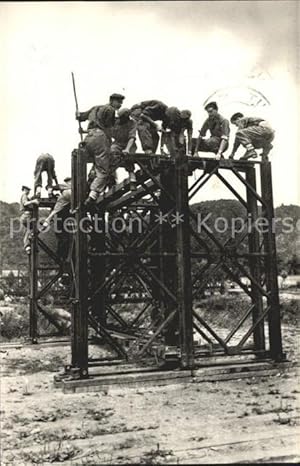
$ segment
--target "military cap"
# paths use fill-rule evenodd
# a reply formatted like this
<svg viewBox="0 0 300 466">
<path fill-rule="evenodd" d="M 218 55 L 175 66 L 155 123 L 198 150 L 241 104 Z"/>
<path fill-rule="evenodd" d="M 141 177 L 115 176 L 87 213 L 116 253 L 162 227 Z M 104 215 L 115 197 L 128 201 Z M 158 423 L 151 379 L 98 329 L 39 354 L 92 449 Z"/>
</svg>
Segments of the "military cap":
<svg viewBox="0 0 300 466">
<path fill-rule="evenodd" d="M 243 118 L 244 115 L 242 113 L 238 112 L 236 113 L 235 113 L 231 116 L 231 120 L 230 118 L 231 123 L 233 123 L 239 118 Z"/>
<path fill-rule="evenodd" d="M 130 113 L 130 109 L 126 108 L 123 108 L 119 110 L 118 113 L 119 117 L 129 117 Z"/>
<path fill-rule="evenodd" d="M 216 102 L 215 101 L 211 101 L 213 102 L 209 102 L 206 106 L 205 104 L 205 108 L 204 106 L 205 110 L 208 110 L 210 108 L 214 108 L 212 109 L 218 110 L 218 106 Z"/>
<path fill-rule="evenodd" d="M 22 188 L 22 190 L 26 190 L 25 189 L 29 191 L 32 189 L 27 186 L 23 185 Z"/>
<path fill-rule="evenodd" d="M 110 95 L 110 100 L 119 100 L 123 101 L 125 98 L 126 97 L 118 93 L 112 93 L 114 94 Z"/>
<path fill-rule="evenodd" d="M 183 110 L 180 112 L 181 118 L 185 119 L 189 119 L 190 118 L 192 114 L 191 111 L 187 110 Z"/>
</svg>

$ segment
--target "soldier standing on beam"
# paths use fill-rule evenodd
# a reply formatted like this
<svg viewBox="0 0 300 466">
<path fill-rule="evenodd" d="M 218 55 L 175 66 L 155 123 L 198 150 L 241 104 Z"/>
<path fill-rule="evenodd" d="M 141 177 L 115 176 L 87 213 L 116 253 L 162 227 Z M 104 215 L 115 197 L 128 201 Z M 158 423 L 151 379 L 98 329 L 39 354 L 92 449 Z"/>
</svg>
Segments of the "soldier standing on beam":
<svg viewBox="0 0 300 466">
<path fill-rule="evenodd" d="M 55 170 L 55 161 L 52 155 L 48 153 L 43 153 L 37 158 L 35 167 L 34 176 L 34 191 L 36 196 L 39 197 L 41 196 L 42 182 L 42 172 L 46 172 L 48 177 L 46 189 L 47 189 L 49 197 L 52 197 L 52 189 L 53 181 L 58 184 L 57 178 Z"/>
<path fill-rule="evenodd" d="M 198 151 L 209 152 L 214 152 L 218 159 L 224 158 L 223 153 L 227 150 L 230 131 L 229 121 L 222 116 L 218 112 L 218 106 L 216 102 L 210 102 L 205 106 L 208 116 L 199 132 L 199 136 L 197 140 L 194 153 L 197 155 Z M 210 133 L 210 137 L 206 139 L 205 138 L 208 130 Z"/>
<path fill-rule="evenodd" d="M 91 208 L 95 205 L 99 195 L 105 188 L 109 179 L 110 169 L 110 156 L 111 134 L 115 121 L 115 112 L 121 108 L 123 101 L 125 97 L 123 95 L 114 93 L 110 97 L 108 104 L 95 106 L 85 112 L 76 112 L 76 118 L 79 122 L 89 120 L 88 129 L 88 133 L 84 141 L 89 154 L 94 158 L 94 166 L 96 175 L 95 179 L 91 183 L 89 195 L 85 202 L 87 209 Z"/>
<path fill-rule="evenodd" d="M 252 158 L 258 158 L 255 149 L 263 148 L 263 152 L 261 154 L 263 162 L 264 161 L 268 160 L 268 155 L 273 146 L 271 143 L 273 141 L 275 132 L 263 118 L 253 117 L 246 117 L 241 113 L 238 112 L 231 116 L 231 123 L 235 125 L 238 129 L 236 132 L 234 144 L 231 155 L 229 156 L 232 160 L 240 144 L 246 148 L 246 153 L 241 158 L 241 160 L 246 160 Z"/>
<path fill-rule="evenodd" d="M 159 140 L 159 135 L 158 133 L 161 129 L 159 125 L 155 122 L 164 120 L 166 111 L 168 107 L 163 102 L 156 100 L 147 100 L 135 105 L 131 109 L 131 115 L 137 122 L 137 129 L 138 133 L 141 143 L 143 151 L 147 154 L 155 154 L 158 146 Z"/>
</svg>

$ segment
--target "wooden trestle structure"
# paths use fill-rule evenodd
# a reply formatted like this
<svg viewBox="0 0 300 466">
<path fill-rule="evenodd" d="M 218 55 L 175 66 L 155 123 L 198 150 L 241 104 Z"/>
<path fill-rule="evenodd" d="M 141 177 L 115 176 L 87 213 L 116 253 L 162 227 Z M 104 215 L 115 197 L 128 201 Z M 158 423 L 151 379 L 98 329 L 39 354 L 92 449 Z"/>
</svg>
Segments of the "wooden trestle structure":
<svg viewBox="0 0 300 466">
<path fill-rule="evenodd" d="M 65 375 L 72 379 L 88 379 L 91 367 L 104 365 L 103 361 L 89 359 L 89 344 L 91 332 L 99 337 L 99 341 L 110 347 L 116 367 L 123 362 L 142 365 L 145 360 L 158 362 L 172 360 L 173 366 L 183 370 L 196 368 L 202 357 L 221 356 L 233 357 L 251 355 L 257 360 L 283 361 L 284 357 L 282 346 L 279 295 L 278 290 L 275 236 L 272 230 L 274 213 L 272 191 L 271 162 L 261 162 L 190 157 L 178 152 L 172 157 L 140 154 L 130 155 L 137 167 L 137 189 L 133 191 L 128 180 L 123 181 L 101 196 L 95 214 L 88 217 L 84 204 L 87 194 L 87 164 L 89 160 L 83 143 L 72 154 L 72 207 L 75 223 L 71 270 L 74 294 L 72 298 L 71 359 Z M 260 215 L 268 221 L 263 233 L 254 228 L 244 231 L 234 239 L 223 241 L 204 223 L 199 233 L 198 217 L 191 207 L 194 196 L 216 176 L 230 190 L 245 209 L 245 218 L 254 223 Z M 220 270 L 243 290 L 249 304 L 232 323 L 230 331 L 225 335 L 220 325 L 214 325 L 201 310 L 201 297 L 211 281 Z M 36 281 L 35 252 L 33 252 L 31 274 L 31 316 L 34 320 L 37 312 L 35 285 Z M 241 189 L 236 189 L 227 181 L 229 172 L 237 181 Z M 247 277 L 248 285 L 240 276 Z M 195 333 L 201 340 L 194 341 Z M 197 177 L 190 177 L 196 171 Z"/>
</svg>

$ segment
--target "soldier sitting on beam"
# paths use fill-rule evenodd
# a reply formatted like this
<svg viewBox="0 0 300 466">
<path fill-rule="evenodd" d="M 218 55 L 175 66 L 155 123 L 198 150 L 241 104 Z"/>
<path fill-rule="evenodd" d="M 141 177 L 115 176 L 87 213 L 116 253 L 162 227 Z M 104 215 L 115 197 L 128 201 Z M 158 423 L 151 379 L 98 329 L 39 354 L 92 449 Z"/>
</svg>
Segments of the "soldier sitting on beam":
<svg viewBox="0 0 300 466">
<path fill-rule="evenodd" d="M 215 153 L 217 159 L 224 158 L 223 153 L 227 150 L 230 131 L 229 121 L 222 116 L 218 112 L 218 106 L 216 102 L 210 102 L 205 106 L 208 116 L 199 132 L 199 135 L 195 145 L 194 154 L 198 156 L 198 151 L 205 152 L 211 152 Z M 210 137 L 205 139 L 208 130 L 210 133 Z"/>
</svg>

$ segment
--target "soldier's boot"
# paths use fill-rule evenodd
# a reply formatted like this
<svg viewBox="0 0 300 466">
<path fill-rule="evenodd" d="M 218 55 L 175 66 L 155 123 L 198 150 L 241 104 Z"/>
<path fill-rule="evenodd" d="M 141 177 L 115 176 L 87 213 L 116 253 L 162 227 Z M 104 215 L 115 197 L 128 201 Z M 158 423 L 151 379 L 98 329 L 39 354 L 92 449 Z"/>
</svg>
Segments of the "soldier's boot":
<svg viewBox="0 0 300 466">
<path fill-rule="evenodd" d="M 247 144 L 246 147 L 246 153 L 239 159 L 242 160 L 247 160 L 253 158 L 257 158 L 257 154 L 252 144 Z"/>
</svg>

